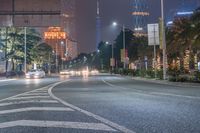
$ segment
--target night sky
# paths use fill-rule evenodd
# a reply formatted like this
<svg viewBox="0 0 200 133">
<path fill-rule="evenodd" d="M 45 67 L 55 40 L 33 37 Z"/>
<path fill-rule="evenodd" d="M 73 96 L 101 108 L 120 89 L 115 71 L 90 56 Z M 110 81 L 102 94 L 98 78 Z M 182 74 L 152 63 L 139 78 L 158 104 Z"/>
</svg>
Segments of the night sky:
<svg viewBox="0 0 200 133">
<path fill-rule="evenodd" d="M 128 27 L 132 29 L 133 25 L 131 24 L 133 23 L 131 13 L 131 6 L 130 1 L 132 0 L 100 0 L 101 20 L 102 25 L 101 31 L 102 29 L 102 40 L 104 41 L 108 41 L 112 44 L 114 40 L 119 32 L 120 28 L 113 28 L 111 25 L 113 21 L 116 21 L 121 24 L 125 24 Z M 96 0 L 76 0 L 76 12 L 77 38 L 79 45 L 79 52 L 90 52 L 95 50 L 96 30 Z M 160 15 L 160 0 L 149 0 L 149 6 L 150 16 L 148 20 L 149 23 L 153 23 L 158 22 L 158 18 Z M 181 8 L 181 3 L 183 0 L 164 0 L 165 2 L 165 13 L 166 19 L 170 18 L 172 16 L 172 12 L 176 10 Z M 185 1 L 192 2 L 193 4 L 189 7 L 193 7 L 193 9 L 195 5 L 197 7 L 194 3 L 194 1 L 200 1 L 200 0 L 185 0 Z M 187 5 L 189 5 L 188 2 Z"/>
</svg>

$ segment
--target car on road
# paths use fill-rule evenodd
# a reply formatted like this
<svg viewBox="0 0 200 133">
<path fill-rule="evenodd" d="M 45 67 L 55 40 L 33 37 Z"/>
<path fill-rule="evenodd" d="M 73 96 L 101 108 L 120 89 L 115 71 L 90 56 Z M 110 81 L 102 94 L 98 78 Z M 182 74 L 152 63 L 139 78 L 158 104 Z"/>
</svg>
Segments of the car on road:
<svg viewBox="0 0 200 133">
<path fill-rule="evenodd" d="M 60 75 L 70 75 L 70 71 L 68 70 L 61 70 L 60 73 Z"/>
<path fill-rule="evenodd" d="M 28 71 L 25 76 L 27 77 L 25 78 L 44 78 L 45 76 L 45 72 L 43 70 L 39 69 L 33 69 L 29 71 Z"/>
</svg>

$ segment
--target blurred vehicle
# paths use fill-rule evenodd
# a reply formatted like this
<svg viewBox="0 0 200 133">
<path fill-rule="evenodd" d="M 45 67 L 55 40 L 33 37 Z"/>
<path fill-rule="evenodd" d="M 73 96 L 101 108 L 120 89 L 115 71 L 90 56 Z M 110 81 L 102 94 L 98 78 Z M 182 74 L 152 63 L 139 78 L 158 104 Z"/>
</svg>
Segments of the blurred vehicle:
<svg viewBox="0 0 200 133">
<path fill-rule="evenodd" d="M 70 73 L 70 75 L 74 76 L 76 73 L 74 70 L 71 70 Z"/>
<path fill-rule="evenodd" d="M 86 69 L 87 70 L 82 70 L 82 75 L 85 76 L 89 75 L 89 71 Z"/>
<path fill-rule="evenodd" d="M 75 74 L 76 72 L 76 76 L 80 76 L 81 75 L 81 71 L 76 71 Z"/>
<path fill-rule="evenodd" d="M 90 73 L 91 75 L 95 75 L 99 74 L 99 71 L 95 69 L 96 70 L 91 70 Z"/>
<path fill-rule="evenodd" d="M 71 74 L 69 70 L 62 70 L 61 72 L 60 70 L 60 75 L 70 75 Z"/>
<path fill-rule="evenodd" d="M 27 77 L 25 78 L 44 78 L 45 76 L 45 72 L 43 70 L 39 69 L 35 69 L 28 71 L 25 76 Z"/>
</svg>

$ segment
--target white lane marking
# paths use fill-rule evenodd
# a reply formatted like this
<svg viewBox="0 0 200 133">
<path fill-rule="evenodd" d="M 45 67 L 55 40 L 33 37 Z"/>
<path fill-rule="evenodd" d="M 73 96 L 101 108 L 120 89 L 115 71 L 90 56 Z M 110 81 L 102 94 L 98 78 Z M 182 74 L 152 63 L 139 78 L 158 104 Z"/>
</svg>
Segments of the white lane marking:
<svg viewBox="0 0 200 133">
<path fill-rule="evenodd" d="M 108 85 L 108 86 L 122 89 L 126 89 L 126 90 L 130 88 L 121 87 L 121 86 L 114 85 L 102 79 L 103 82 Z M 153 96 L 149 94 L 148 94 L 144 91 L 136 89 L 133 90 L 135 90 L 134 93 L 138 95 Z"/>
<path fill-rule="evenodd" d="M 0 103 L 0 107 L 5 106 L 12 105 L 16 105 L 30 103 L 58 103 L 58 101 L 54 100 L 32 100 L 28 101 L 16 101 L 12 102 Z"/>
<path fill-rule="evenodd" d="M 20 95 L 23 96 L 48 96 L 48 93 L 27 93 L 29 94 Z"/>
<path fill-rule="evenodd" d="M 48 88 L 56 83 L 52 83 L 54 84 L 50 84 L 44 87 L 43 87 L 30 91 L 19 94 L 5 98 L 0 100 L 0 102 L 2 102 L 10 99 L 16 97 L 21 96 L 21 95 L 33 92 L 35 92 L 35 91 L 43 89 Z"/>
<path fill-rule="evenodd" d="M 16 113 L 30 111 L 75 111 L 73 109 L 64 107 L 28 107 L 26 108 L 13 109 L 5 110 L 0 111 L 0 115 L 12 113 Z"/>
<path fill-rule="evenodd" d="M 0 80 L 0 82 L 8 81 L 12 81 L 17 79 L 2 79 L 4 80 Z"/>
<path fill-rule="evenodd" d="M 97 120 L 101 121 L 101 122 L 106 124 L 107 125 L 112 127 L 122 132 L 127 133 L 137 133 L 131 130 L 126 128 L 126 127 L 119 125 L 115 123 L 100 116 L 96 115 L 92 113 L 82 109 L 78 107 L 68 103 L 61 99 L 57 97 L 52 93 L 52 89 L 58 85 L 67 81 L 63 81 L 61 82 L 55 83 L 54 85 L 49 88 L 48 92 L 50 96 L 54 99 L 58 101 L 64 105 L 80 112 L 87 115 L 88 116 L 95 118 Z"/>
<path fill-rule="evenodd" d="M 20 97 L 15 97 L 8 99 L 11 100 L 18 100 L 31 99 L 35 99 L 39 98 L 43 99 L 50 98 L 50 96 L 31 96 L 23 97 L 21 94 Z"/>
<path fill-rule="evenodd" d="M 178 97 L 183 98 L 196 99 L 200 99 L 200 97 L 195 96 L 181 95 L 173 94 L 169 93 L 155 92 L 149 92 L 151 93 L 147 92 L 134 89 L 134 90 L 138 92 L 133 92 L 140 95 L 146 95 L 150 96 L 155 95 L 153 96 L 157 95 L 166 96 Z M 128 88 L 123 87 L 115 85 L 114 85 L 102 79 L 103 82 L 112 87 L 117 87 L 123 89 L 130 89 Z"/>
<path fill-rule="evenodd" d="M 18 121 L 14 121 L 10 122 L 0 123 L 0 128 L 6 128 L 18 126 L 27 127 L 39 127 L 60 128 L 64 128 L 79 129 L 90 130 L 94 130 L 111 131 L 116 131 L 116 130 L 104 124 L 100 123 L 89 123 L 77 122 L 73 122 L 57 121 L 44 121 L 24 120 L 20 120 Z"/>
</svg>

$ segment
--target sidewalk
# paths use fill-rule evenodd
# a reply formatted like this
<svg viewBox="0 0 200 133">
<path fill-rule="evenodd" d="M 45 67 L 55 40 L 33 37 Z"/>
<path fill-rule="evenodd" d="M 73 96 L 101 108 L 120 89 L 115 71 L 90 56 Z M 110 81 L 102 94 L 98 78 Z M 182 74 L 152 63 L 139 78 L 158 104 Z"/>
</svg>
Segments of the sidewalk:
<svg viewBox="0 0 200 133">
<path fill-rule="evenodd" d="M 152 79 L 139 77 L 129 77 L 134 80 L 143 81 L 147 82 L 160 84 L 169 85 L 181 87 L 199 87 L 200 89 L 200 83 L 196 83 L 182 82 L 171 82 L 167 80 Z"/>
</svg>

